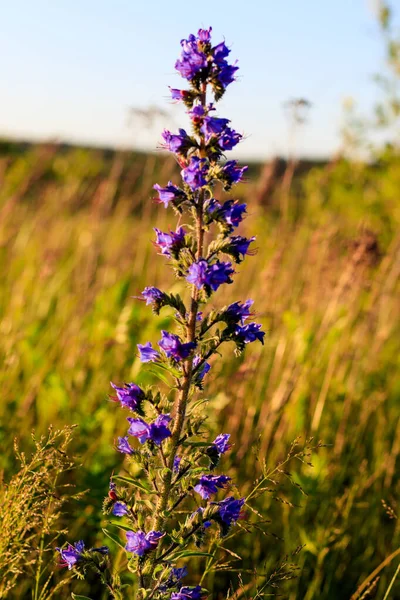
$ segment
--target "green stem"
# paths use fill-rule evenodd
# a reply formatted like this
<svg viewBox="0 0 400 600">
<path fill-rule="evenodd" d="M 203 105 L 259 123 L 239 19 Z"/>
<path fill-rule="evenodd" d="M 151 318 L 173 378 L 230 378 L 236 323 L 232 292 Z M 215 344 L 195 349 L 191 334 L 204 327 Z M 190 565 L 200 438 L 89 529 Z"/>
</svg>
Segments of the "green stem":
<svg viewBox="0 0 400 600">
<path fill-rule="evenodd" d="M 173 469 L 174 461 L 180 441 L 181 435 L 183 429 L 192 380 L 193 362 L 193 353 L 183 365 L 184 375 L 182 385 L 175 406 L 175 418 L 171 436 L 168 447 L 166 466 L 167 468 L 164 476 L 159 499 L 156 508 L 152 526 L 153 531 L 158 531 L 162 529 L 166 518 L 164 514 L 168 506 L 172 485 Z M 199 297 L 199 291 L 195 285 L 192 285 L 191 303 L 186 333 L 186 342 L 194 342 L 196 338 L 196 324 L 198 311 Z M 201 191 L 198 196 L 198 200 L 196 210 L 196 237 L 197 245 L 196 260 L 200 260 L 203 254 L 204 240 L 203 212 L 204 196 L 204 192 Z M 155 552 L 151 559 L 152 564 L 148 578 L 151 579 L 157 559 L 157 555 Z M 206 156 L 205 143 L 204 135 L 201 137 L 200 156 L 202 157 Z M 201 98 L 201 105 L 206 106 L 206 85 L 204 83 Z"/>
</svg>

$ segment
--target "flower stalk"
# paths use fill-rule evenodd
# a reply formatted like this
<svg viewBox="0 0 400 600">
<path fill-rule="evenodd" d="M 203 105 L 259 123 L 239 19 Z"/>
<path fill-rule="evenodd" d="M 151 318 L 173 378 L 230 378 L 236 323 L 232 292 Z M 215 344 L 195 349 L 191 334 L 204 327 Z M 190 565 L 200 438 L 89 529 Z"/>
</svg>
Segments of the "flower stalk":
<svg viewBox="0 0 400 600">
<path fill-rule="evenodd" d="M 164 187 L 155 183 L 160 202 L 180 215 L 186 214 L 191 222 L 188 232 L 182 227 L 168 233 L 156 229 L 156 243 L 182 283 L 182 289 L 189 288 L 189 301 L 151 286 L 142 291 L 142 298 L 157 314 L 166 307 L 173 310 L 177 333 L 163 330 L 158 350 L 149 342 L 137 345 L 142 363 L 152 363 L 155 369 L 171 374 L 175 399 L 152 387 L 143 389 L 138 383 L 112 384 L 116 395 L 111 398 L 131 413 L 127 435 L 118 439 L 117 449 L 126 456 L 127 467 L 134 464 L 133 476 L 113 476 L 103 513 L 122 519 L 121 528 L 126 538 L 127 572 L 139 574 L 133 584 L 134 597 L 143 600 L 200 600 L 208 595 L 199 584 L 192 586 L 183 585 L 182 580 L 187 574 L 186 566 L 178 566 L 191 546 L 199 548 L 227 535 L 240 517 L 245 498 L 235 498 L 230 491 L 223 499 L 221 491 L 231 485 L 231 477 L 216 473 L 222 456 L 230 449 L 229 434 L 221 434 L 210 442 L 203 409 L 197 411 L 195 399 L 201 394 L 205 377 L 212 367 L 209 362 L 222 344 L 232 343 L 236 353 L 242 352 L 247 344 L 257 340 L 263 343 L 264 334 L 256 323 L 248 323 L 252 301 L 237 302 L 219 309 L 209 309 L 210 298 L 223 285 L 231 284 L 234 273 L 233 263 L 242 263 L 254 239 L 231 235 L 245 216 L 246 206 L 230 198 L 222 204 L 214 198 L 214 188 L 219 185 L 226 193 L 242 180 L 246 167 L 240 168 L 235 160 L 225 161 L 225 153 L 240 142 L 242 135 L 231 129 L 229 119 L 214 116 L 215 106 L 234 79 L 238 67 L 227 60 L 230 51 L 224 42 L 212 46 L 210 29 L 203 29 L 181 42 L 182 52 L 174 67 L 189 83 L 189 90 L 171 89 L 172 98 L 184 104 L 192 124 L 192 135 L 181 128 L 178 134 L 163 131 L 163 148 L 173 152 L 181 168 L 182 187 L 170 182 Z M 84 573 L 87 567 L 109 569 L 108 553 L 99 549 L 84 550 L 83 541 L 59 551 L 69 567 Z M 110 592 L 116 597 L 120 592 L 120 575 L 108 578 Z M 120 546 L 120 538 L 107 528 L 104 533 Z M 210 232 L 211 243 L 205 245 L 205 232 Z M 207 102 L 209 92 L 214 102 Z"/>
</svg>

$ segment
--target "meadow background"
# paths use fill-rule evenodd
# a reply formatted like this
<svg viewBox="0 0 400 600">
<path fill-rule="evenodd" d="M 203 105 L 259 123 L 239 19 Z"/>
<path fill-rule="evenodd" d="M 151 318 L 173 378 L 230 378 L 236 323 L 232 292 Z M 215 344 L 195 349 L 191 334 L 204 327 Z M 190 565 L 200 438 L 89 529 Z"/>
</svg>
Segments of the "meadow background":
<svg viewBox="0 0 400 600">
<path fill-rule="evenodd" d="M 210 401 L 210 425 L 215 432 L 232 432 L 233 449 L 225 458 L 226 468 L 244 495 L 260 473 L 263 460 L 273 470 L 287 455 L 295 438 L 300 449 L 310 438 L 325 445 L 312 452 L 312 467 L 292 459 L 285 467 L 292 477 L 276 470 L 270 494 L 259 500 L 256 509 L 270 521 L 267 536 L 256 530 L 228 542 L 228 547 L 244 556 L 232 572 L 211 574 L 205 582 L 212 598 L 225 598 L 229 583 L 242 574 L 245 589 L 234 598 L 245 598 L 254 565 L 269 575 L 278 572 L 286 562 L 296 564 L 296 577 L 268 590 L 290 600 L 331 600 L 365 598 L 400 598 L 400 576 L 385 596 L 400 561 L 400 530 L 398 521 L 400 432 L 400 285 L 400 154 L 397 139 L 398 108 L 389 93 L 377 114 L 391 142 L 374 147 L 372 159 L 366 162 L 358 122 L 350 121 L 346 141 L 361 152 L 346 153 L 322 164 L 288 162 L 280 175 L 270 164 L 251 163 L 246 185 L 238 185 L 235 195 L 250 206 L 241 234 L 257 235 L 257 254 L 240 267 L 234 284 L 215 297 L 221 304 L 252 297 L 266 336 L 265 347 L 250 348 L 238 359 L 228 351 L 213 367 L 205 392 Z M 71 590 L 98 598 L 85 582 L 72 581 L 56 568 L 54 547 L 64 541 L 84 538 L 88 546 L 105 543 L 100 505 L 108 490 L 110 472 L 124 470 L 123 459 L 112 442 L 127 429 L 123 418 L 108 399 L 109 381 L 153 382 L 136 355 L 136 344 L 157 339 L 159 330 L 171 324 L 167 312 L 156 319 L 137 297 L 147 284 L 184 293 L 183 283 L 172 279 L 152 244 L 154 225 L 163 230 L 176 225 L 174 217 L 153 201 L 152 184 L 173 179 L 178 168 L 173 159 L 158 153 L 107 150 L 51 144 L 22 144 L 3 139 L 0 143 L 0 390 L 0 466 L 6 483 L 19 471 L 13 447 L 15 436 L 28 456 L 32 449 L 31 431 L 47 436 L 48 428 L 77 424 L 68 451 L 77 466 L 58 475 L 59 485 L 72 485 L 67 494 L 86 493 L 67 502 L 42 536 L 43 523 L 39 510 L 30 529 L 24 522 L 40 489 L 17 482 L 12 502 L 4 485 L 1 493 L 3 516 L 21 501 L 17 518 L 0 533 L 0 569 L 3 579 L 0 598 L 70 598 Z M 24 563 L 11 566 L 7 546 L 14 531 L 17 539 L 15 554 Z M 5 590 L 4 579 L 15 576 L 13 590 Z M 202 563 L 191 561 L 191 571 L 201 573 Z M 399 73 L 399 46 L 393 71 Z M 66 584 L 51 592 L 61 579 Z M 53 498 L 46 508 L 51 514 Z"/>
</svg>

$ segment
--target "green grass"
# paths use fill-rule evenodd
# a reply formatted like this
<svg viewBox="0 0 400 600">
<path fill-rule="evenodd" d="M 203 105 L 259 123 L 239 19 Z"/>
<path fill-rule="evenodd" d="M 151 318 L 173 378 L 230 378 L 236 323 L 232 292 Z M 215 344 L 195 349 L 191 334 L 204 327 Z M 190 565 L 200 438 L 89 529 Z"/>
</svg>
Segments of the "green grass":
<svg viewBox="0 0 400 600">
<path fill-rule="evenodd" d="M 306 545 L 294 560 L 300 569 L 297 578 L 287 582 L 279 592 L 291 600 L 333 600 L 349 598 L 374 569 L 400 547 L 399 522 L 381 502 L 395 509 L 399 493 L 400 407 L 400 368 L 399 286 L 400 264 L 399 205 L 400 161 L 394 154 L 375 169 L 343 162 L 326 169 L 316 169 L 295 185 L 295 193 L 289 198 L 290 214 L 285 223 L 278 216 L 282 198 L 277 189 L 268 210 L 256 204 L 257 167 L 248 185 L 239 187 L 237 193 L 249 203 L 249 213 L 241 233 L 257 235 L 258 253 L 239 266 L 235 283 L 216 296 L 215 303 L 254 298 L 258 319 L 267 331 L 265 347 L 251 349 L 238 359 L 228 351 L 213 366 L 205 392 L 210 399 L 210 426 L 217 432 L 232 432 L 234 447 L 224 463 L 243 493 L 248 493 L 265 460 L 270 468 L 285 457 L 295 437 L 320 439 L 326 445 L 312 456 L 313 467 L 295 462 L 289 466 L 294 481 L 308 494 L 304 497 L 283 473 L 276 473 L 280 489 L 257 500 L 256 509 L 270 520 L 266 536 L 256 530 L 230 543 L 245 557 L 238 566 L 247 582 L 254 567 L 269 573 L 300 544 Z M 175 164 L 158 156 L 106 155 L 98 151 L 35 147 L 12 153 L 5 145 L 0 156 L 0 354 L 1 358 L 0 461 L 6 478 L 16 470 L 11 444 L 15 435 L 28 448 L 31 429 L 44 434 L 50 424 L 58 428 L 77 423 L 74 448 L 84 464 L 68 476 L 76 491 L 90 490 L 83 500 L 72 503 L 59 526 L 69 527 L 71 540 L 84 537 L 89 545 L 101 541 L 101 500 L 107 492 L 110 473 L 122 467 L 122 456 L 113 449 L 113 440 L 126 429 L 123 413 L 107 400 L 109 381 L 152 381 L 136 357 L 136 343 L 156 340 L 160 329 L 170 326 L 168 312 L 157 318 L 136 297 L 147 284 L 186 294 L 183 283 L 172 278 L 152 244 L 154 226 L 164 229 L 175 224 L 175 215 L 152 202 L 152 184 L 173 177 Z M 373 594 L 382 599 L 398 566 L 398 557 L 383 568 Z M 231 575 L 217 573 L 208 580 L 212 598 L 223 598 Z M 30 598 L 29 583 L 22 578 L 13 598 Z M 400 583 L 395 580 L 389 597 L 400 595 Z M 85 584 L 75 583 L 74 591 L 91 594 Z M 69 598 L 67 585 L 59 598 Z"/>
</svg>

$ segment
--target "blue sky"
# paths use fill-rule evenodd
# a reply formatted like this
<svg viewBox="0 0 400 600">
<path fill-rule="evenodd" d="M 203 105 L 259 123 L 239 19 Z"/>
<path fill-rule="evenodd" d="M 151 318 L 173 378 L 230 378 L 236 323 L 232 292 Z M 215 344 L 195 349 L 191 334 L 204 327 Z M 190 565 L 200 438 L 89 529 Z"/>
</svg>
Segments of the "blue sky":
<svg viewBox="0 0 400 600">
<path fill-rule="evenodd" d="M 290 98 L 305 97 L 313 103 L 308 123 L 297 136 L 296 148 L 300 154 L 314 156 L 332 154 L 340 144 L 340 131 L 343 98 L 353 97 L 365 112 L 373 105 L 377 93 L 371 76 L 380 69 L 383 61 L 383 47 L 370 0 L 231 0 L 227 2 L 208 0 L 186 2 L 179 0 L 15 0 L 3 4 L 0 26 L 0 77 L 3 85 L 0 102 L 0 135 L 40 139 L 56 138 L 61 140 L 128 147 L 154 148 L 160 138 L 158 131 L 174 122 L 178 125 L 186 123 L 182 109 L 168 102 L 168 84 L 178 88 L 184 82 L 175 72 L 173 66 L 180 50 L 179 41 L 202 26 L 213 25 L 213 39 L 216 43 L 224 38 L 232 50 L 231 57 L 240 61 L 239 81 L 231 85 L 217 113 L 232 119 L 232 126 L 247 135 L 237 155 L 262 158 L 286 153 L 288 144 L 288 126 L 282 104 Z M 130 107 L 147 108 L 150 104 L 170 111 L 171 117 L 159 118 L 153 129 L 146 129 L 128 118 Z"/>
</svg>

